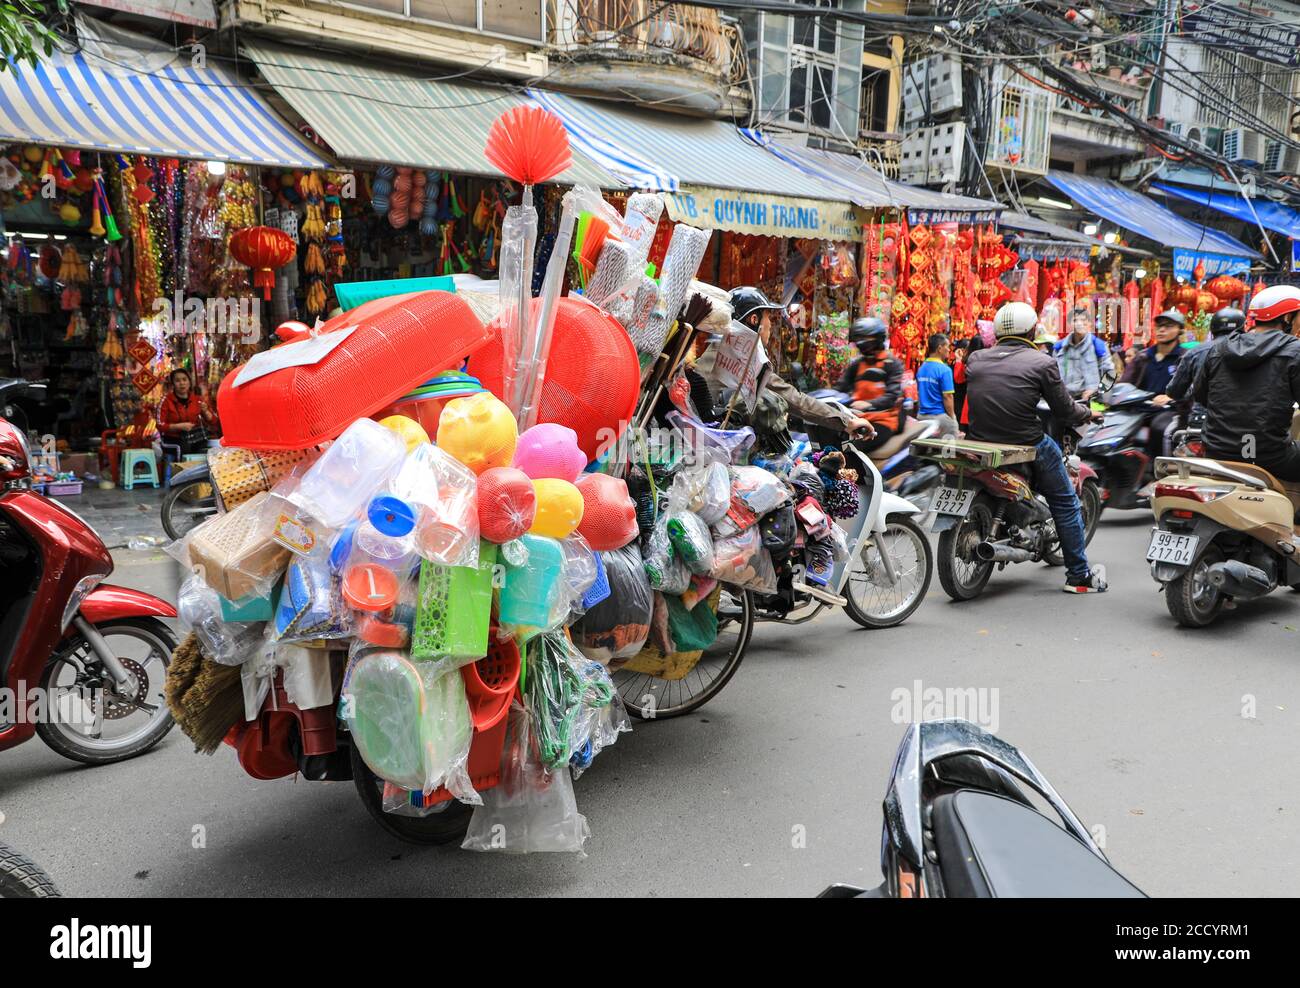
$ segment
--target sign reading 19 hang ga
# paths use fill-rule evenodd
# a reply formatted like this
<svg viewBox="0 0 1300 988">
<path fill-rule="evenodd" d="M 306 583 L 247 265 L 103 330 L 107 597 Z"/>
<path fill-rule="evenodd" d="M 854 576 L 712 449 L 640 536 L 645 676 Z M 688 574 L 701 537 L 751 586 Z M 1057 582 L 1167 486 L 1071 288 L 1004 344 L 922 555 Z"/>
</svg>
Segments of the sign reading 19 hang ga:
<svg viewBox="0 0 1300 988">
<path fill-rule="evenodd" d="M 867 216 L 852 204 L 716 188 L 694 187 L 665 196 L 667 212 L 672 220 L 694 226 L 725 230 L 745 234 L 784 237 L 860 241 Z"/>
</svg>

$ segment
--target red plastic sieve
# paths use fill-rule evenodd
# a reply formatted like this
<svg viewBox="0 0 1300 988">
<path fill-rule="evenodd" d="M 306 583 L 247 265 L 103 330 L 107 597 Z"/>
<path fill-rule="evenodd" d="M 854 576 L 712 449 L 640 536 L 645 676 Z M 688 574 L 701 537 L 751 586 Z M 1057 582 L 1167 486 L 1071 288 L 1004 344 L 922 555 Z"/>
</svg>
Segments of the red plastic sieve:
<svg viewBox="0 0 1300 988">
<path fill-rule="evenodd" d="M 590 460 L 621 435 L 634 414 L 640 390 L 640 368 L 635 348 L 623 327 L 613 317 L 584 299 L 565 297 L 559 300 L 538 418 L 539 422 L 561 424 L 575 431 L 579 446 Z M 488 390 L 502 398 L 501 346 L 497 324 L 489 324 L 490 342 L 471 356 L 467 370 Z"/>
</svg>

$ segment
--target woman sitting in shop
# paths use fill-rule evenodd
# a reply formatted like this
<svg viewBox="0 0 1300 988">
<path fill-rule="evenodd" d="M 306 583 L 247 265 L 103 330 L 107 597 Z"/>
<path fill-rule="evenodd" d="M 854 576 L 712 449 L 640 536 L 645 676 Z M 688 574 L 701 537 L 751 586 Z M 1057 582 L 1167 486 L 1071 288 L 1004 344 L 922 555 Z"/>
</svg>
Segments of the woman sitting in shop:
<svg viewBox="0 0 1300 988">
<path fill-rule="evenodd" d="M 184 454 L 206 452 L 209 435 L 217 433 L 218 419 L 205 397 L 194 390 L 190 371 L 178 367 L 170 373 L 169 380 L 171 389 L 161 402 L 158 418 L 165 442 L 178 444 Z"/>
</svg>

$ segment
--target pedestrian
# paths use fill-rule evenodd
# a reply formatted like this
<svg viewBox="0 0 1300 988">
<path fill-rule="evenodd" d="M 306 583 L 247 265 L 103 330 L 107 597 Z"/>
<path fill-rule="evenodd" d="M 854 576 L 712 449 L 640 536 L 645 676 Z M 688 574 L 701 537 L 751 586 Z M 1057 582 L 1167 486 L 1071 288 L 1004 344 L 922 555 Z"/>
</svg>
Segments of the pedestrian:
<svg viewBox="0 0 1300 988">
<path fill-rule="evenodd" d="M 1071 313 L 1071 333 L 1056 344 L 1053 351 L 1066 387 L 1073 397 L 1086 403 L 1100 390 L 1102 377 L 1115 372 L 1108 346 L 1094 332 L 1092 316 L 1086 306 L 1076 306 Z"/>
<path fill-rule="evenodd" d="M 951 343 L 947 334 L 937 333 L 928 337 L 926 358 L 916 372 L 916 380 L 918 400 L 917 417 L 922 420 L 938 421 L 942 436 L 956 436 L 958 432 L 954 400 L 955 384 L 953 371 L 947 362 L 951 351 Z"/>
<path fill-rule="evenodd" d="M 183 368 L 175 368 L 169 376 L 170 390 L 161 403 L 158 416 L 161 432 L 171 442 L 181 447 L 182 452 L 187 454 L 206 452 L 209 434 L 217 430 L 218 420 L 205 397 L 193 389 L 191 373 Z"/>
</svg>

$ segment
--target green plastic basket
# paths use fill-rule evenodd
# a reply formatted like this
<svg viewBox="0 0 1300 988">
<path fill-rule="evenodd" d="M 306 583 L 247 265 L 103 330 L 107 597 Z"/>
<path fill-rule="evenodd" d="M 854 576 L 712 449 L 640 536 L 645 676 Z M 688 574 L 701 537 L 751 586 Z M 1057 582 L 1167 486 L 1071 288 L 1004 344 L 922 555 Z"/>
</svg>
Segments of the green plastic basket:
<svg viewBox="0 0 1300 988">
<path fill-rule="evenodd" d="M 449 567 L 424 560 L 420 569 L 415 620 L 411 640 L 411 655 L 418 660 L 447 659 L 458 665 L 487 655 L 493 590 L 493 572 L 497 559 L 497 545 L 480 541 L 479 567 Z"/>
<path fill-rule="evenodd" d="M 455 286 L 453 278 L 449 276 L 396 279 L 343 283 L 339 283 L 334 286 L 335 295 L 342 310 L 349 311 L 367 302 L 395 295 L 432 290 L 455 292 Z"/>
</svg>

